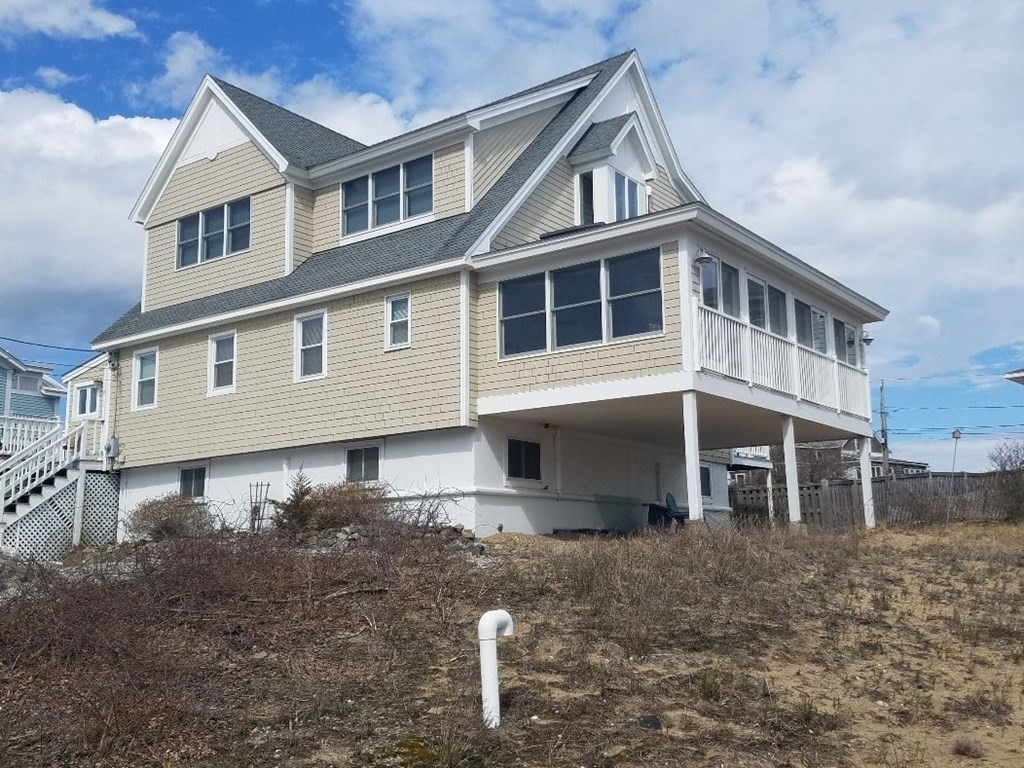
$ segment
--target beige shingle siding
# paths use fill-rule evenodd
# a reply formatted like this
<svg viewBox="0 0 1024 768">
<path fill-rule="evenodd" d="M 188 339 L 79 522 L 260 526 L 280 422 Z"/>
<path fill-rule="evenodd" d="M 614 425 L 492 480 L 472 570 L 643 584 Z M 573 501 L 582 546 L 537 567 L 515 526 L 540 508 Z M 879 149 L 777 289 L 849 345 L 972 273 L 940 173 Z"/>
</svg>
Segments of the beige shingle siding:
<svg viewBox="0 0 1024 768">
<path fill-rule="evenodd" d="M 477 132 L 473 138 L 473 148 L 474 160 L 473 197 L 475 201 L 479 201 L 504 173 L 554 116 L 561 107 L 555 106 L 496 127 Z"/>
<path fill-rule="evenodd" d="M 296 185 L 295 190 L 295 204 L 294 245 L 293 266 L 298 268 L 313 251 L 314 233 L 314 194 L 312 190 Z"/>
<path fill-rule="evenodd" d="M 251 215 L 250 249 L 245 251 L 182 269 L 176 269 L 176 255 L 177 221 L 173 220 L 149 230 L 146 278 L 145 310 L 150 310 L 270 280 L 284 275 L 285 254 L 284 250 L 285 186 L 281 185 L 251 195 Z"/>
<path fill-rule="evenodd" d="M 667 170 L 659 165 L 657 171 L 658 178 L 651 183 L 651 194 L 649 198 L 649 211 L 654 212 L 668 209 L 681 205 L 683 200 L 673 186 L 668 176 Z"/>
<path fill-rule="evenodd" d="M 336 247 L 340 244 L 340 184 L 334 184 L 314 191 L 313 204 L 313 253 Z"/>
<path fill-rule="evenodd" d="M 575 203 L 573 170 L 566 158 L 560 158 L 557 163 L 494 239 L 492 249 L 496 250 L 537 241 L 541 234 L 570 227 L 575 223 Z"/>
<path fill-rule="evenodd" d="M 433 205 L 435 218 L 443 218 L 465 212 L 466 200 L 466 177 L 465 144 L 458 144 L 435 151 L 433 161 Z"/>
<path fill-rule="evenodd" d="M 678 261 L 678 245 L 674 242 L 662 245 L 663 277 L 664 335 L 633 341 L 621 341 L 583 349 L 500 360 L 498 356 L 497 282 L 480 284 L 476 304 L 476 333 L 473 354 L 473 368 L 476 379 L 475 391 L 480 397 L 506 393 L 637 377 L 682 370 L 682 353 Z"/>
<path fill-rule="evenodd" d="M 220 152 L 213 160 L 202 159 L 177 168 L 173 174 L 146 224 L 147 228 L 157 226 L 197 212 L 211 206 L 220 204 L 283 184 L 283 178 L 254 144 L 248 143 Z"/>
<path fill-rule="evenodd" d="M 288 311 L 159 341 L 157 408 L 131 412 L 132 349 L 123 350 L 117 428 L 127 467 L 169 462 L 457 426 L 459 422 L 459 286 L 457 273 L 326 303 L 327 377 L 312 381 L 293 383 L 294 312 Z M 207 398 L 208 335 L 233 328 L 237 333 L 236 393 Z M 385 296 L 409 290 L 412 298 L 412 344 L 408 349 L 385 352 Z"/>
</svg>

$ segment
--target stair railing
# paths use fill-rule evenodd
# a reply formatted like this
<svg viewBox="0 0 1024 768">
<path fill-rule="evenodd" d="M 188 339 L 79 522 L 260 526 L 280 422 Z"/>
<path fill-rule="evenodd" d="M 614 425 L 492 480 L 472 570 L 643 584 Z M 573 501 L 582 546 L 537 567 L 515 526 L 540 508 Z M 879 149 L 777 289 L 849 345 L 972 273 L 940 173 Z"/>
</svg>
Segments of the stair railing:
<svg viewBox="0 0 1024 768">
<path fill-rule="evenodd" d="M 84 425 L 80 424 L 66 433 L 56 430 L 47 437 L 36 442 L 31 447 L 13 457 L 7 462 L 10 466 L 0 467 L 0 500 L 5 505 L 17 500 L 22 496 L 30 492 L 61 471 L 81 459 L 84 443 L 82 436 Z"/>
</svg>

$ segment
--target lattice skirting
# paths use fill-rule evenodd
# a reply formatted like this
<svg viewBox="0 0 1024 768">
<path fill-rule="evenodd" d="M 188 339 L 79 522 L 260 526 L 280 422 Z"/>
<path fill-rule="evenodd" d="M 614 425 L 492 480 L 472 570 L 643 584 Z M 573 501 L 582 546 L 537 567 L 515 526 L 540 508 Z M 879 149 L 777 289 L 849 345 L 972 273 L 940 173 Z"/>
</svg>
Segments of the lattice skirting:
<svg viewBox="0 0 1024 768">
<path fill-rule="evenodd" d="M 47 560 L 60 560 L 71 551 L 77 483 L 72 482 L 16 522 L 3 530 L 1 543 L 5 546 L 17 549 L 21 556 Z M 118 516 L 119 476 L 115 473 L 87 472 L 83 513 L 82 544 L 97 545 L 115 542 Z"/>
</svg>

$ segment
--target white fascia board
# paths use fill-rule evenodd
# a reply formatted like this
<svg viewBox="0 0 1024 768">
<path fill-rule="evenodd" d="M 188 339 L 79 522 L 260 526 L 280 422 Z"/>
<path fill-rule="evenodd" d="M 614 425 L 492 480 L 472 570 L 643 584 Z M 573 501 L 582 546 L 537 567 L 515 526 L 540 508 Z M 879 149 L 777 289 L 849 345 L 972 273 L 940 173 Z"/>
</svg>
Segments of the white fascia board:
<svg viewBox="0 0 1024 768">
<path fill-rule="evenodd" d="M 410 281 L 457 271 L 466 268 L 468 262 L 463 257 L 397 273 L 393 273 L 357 282 L 278 300 L 205 317 L 93 345 L 94 349 L 104 351 L 156 340 L 187 332 L 221 325 L 261 315 L 318 303 Z"/>
<path fill-rule="evenodd" d="M 794 277 L 831 298 L 840 300 L 857 314 L 857 318 L 863 322 L 880 322 L 889 314 L 888 310 L 844 285 L 838 281 L 707 206 L 701 204 L 697 209 L 696 223 L 714 234 L 721 236 L 763 257 L 773 266 L 790 277 Z"/>
<path fill-rule="evenodd" d="M 576 92 L 590 84 L 597 74 L 593 73 L 551 87 L 470 112 L 466 116 L 469 125 L 476 130 L 484 130 L 544 109 L 567 102 Z"/>
<path fill-rule="evenodd" d="M 4 360 L 12 366 L 19 372 L 26 372 L 28 369 L 26 365 L 9 353 L 2 349 L 0 349 L 0 360 Z"/>
<path fill-rule="evenodd" d="M 668 171 L 676 183 L 688 191 L 698 201 L 706 203 L 705 199 L 683 170 L 680 163 L 659 107 L 654 97 L 650 83 L 635 51 L 630 60 L 635 66 L 640 86 L 640 92 L 644 99 L 646 111 L 653 121 L 659 142 L 662 146 L 662 152 L 669 164 Z"/>
<path fill-rule="evenodd" d="M 309 170 L 293 169 L 288 175 L 289 179 L 310 184 L 317 188 L 339 181 L 342 177 L 360 174 L 378 168 L 382 160 L 416 150 L 418 154 L 433 151 L 451 143 L 462 143 L 472 130 L 465 117 L 461 115 L 384 141 Z"/>
<path fill-rule="evenodd" d="M 289 170 L 289 164 L 282 154 L 260 133 L 208 74 L 206 75 L 180 121 L 158 162 L 130 213 L 129 220 L 144 225 L 148 219 L 156 202 L 162 194 L 173 173 L 177 162 L 199 124 L 211 100 L 215 98 L 282 174 Z"/>
<path fill-rule="evenodd" d="M 106 357 L 105 353 L 101 353 L 89 359 L 65 374 L 61 378 L 61 383 L 66 386 L 72 379 L 76 378 L 94 366 Z"/>
<path fill-rule="evenodd" d="M 567 155 L 570 147 L 578 141 L 598 106 L 637 60 L 634 52 L 605 85 L 600 92 L 572 126 L 566 131 L 546 158 L 538 166 L 531 175 L 468 250 L 466 255 L 473 257 L 489 251 L 491 239 L 500 231 L 536 188 L 560 157 Z"/>
</svg>

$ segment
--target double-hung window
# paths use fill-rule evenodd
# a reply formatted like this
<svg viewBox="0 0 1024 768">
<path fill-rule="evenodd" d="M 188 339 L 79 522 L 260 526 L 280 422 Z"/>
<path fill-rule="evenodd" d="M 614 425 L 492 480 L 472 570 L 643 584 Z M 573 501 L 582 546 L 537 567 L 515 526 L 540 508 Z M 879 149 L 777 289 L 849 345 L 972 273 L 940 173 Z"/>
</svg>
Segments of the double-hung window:
<svg viewBox="0 0 1024 768">
<path fill-rule="evenodd" d="M 500 353 L 502 357 L 630 337 L 662 331 L 663 320 L 660 253 L 657 248 L 504 281 L 499 285 Z"/>
<path fill-rule="evenodd" d="M 410 343 L 410 323 L 411 315 L 410 294 L 404 294 L 386 298 L 387 326 L 387 339 L 386 348 L 393 349 L 407 347 Z"/>
<path fill-rule="evenodd" d="M 705 263 L 701 267 L 701 293 L 704 306 L 719 310 L 728 315 L 735 317 L 740 317 L 740 291 L 739 270 L 713 256 L 710 261 Z"/>
<path fill-rule="evenodd" d="M 855 328 L 839 319 L 833 318 L 834 339 L 836 358 L 841 361 L 856 367 L 858 363 L 858 356 L 856 334 Z"/>
<path fill-rule="evenodd" d="M 748 278 L 748 313 L 751 325 L 768 330 L 777 335 L 786 336 L 788 332 L 786 297 L 785 292 L 755 278 Z"/>
<path fill-rule="evenodd" d="M 88 418 L 97 416 L 99 407 L 99 386 L 93 384 L 76 387 L 74 397 L 74 416 L 77 418 Z"/>
<path fill-rule="evenodd" d="M 541 468 L 541 443 L 534 441 L 508 438 L 507 445 L 506 477 L 512 480 L 524 480 L 540 482 L 542 477 Z"/>
<path fill-rule="evenodd" d="M 797 299 L 794 304 L 797 340 L 800 345 L 823 354 L 827 353 L 826 314 L 817 308 Z"/>
<path fill-rule="evenodd" d="M 229 393 L 235 391 L 236 333 L 232 332 L 211 336 L 209 342 L 208 385 L 208 393 L 212 395 Z"/>
<path fill-rule="evenodd" d="M 641 187 L 636 181 L 616 171 L 615 176 L 615 203 L 616 221 L 637 217 L 640 211 L 640 204 L 639 199 Z"/>
<path fill-rule="evenodd" d="M 360 482 L 375 481 L 379 479 L 380 465 L 380 449 L 378 445 L 348 449 L 346 455 L 346 480 L 353 482 Z"/>
<path fill-rule="evenodd" d="M 212 260 L 248 249 L 250 245 L 250 199 L 246 197 L 220 206 L 213 207 L 178 220 L 177 225 L 177 267 L 181 268 Z"/>
<path fill-rule="evenodd" d="M 610 335 L 613 339 L 661 331 L 663 326 L 660 252 L 656 249 L 607 259 L 608 277 L 608 299 L 610 322 Z"/>
<path fill-rule="evenodd" d="M 556 348 L 602 340 L 601 261 L 597 261 L 551 272 L 552 289 L 553 343 Z"/>
<path fill-rule="evenodd" d="M 156 406 L 157 391 L 158 353 L 156 349 L 137 351 L 133 358 L 133 408 L 138 409 L 152 408 Z"/>
<path fill-rule="evenodd" d="M 423 157 L 384 169 L 342 183 L 342 235 L 348 235 L 429 213 L 433 210 L 433 158 L 431 154 Z"/>
<path fill-rule="evenodd" d="M 324 342 L 324 334 L 325 316 L 323 312 L 317 312 L 295 317 L 295 342 L 296 346 L 295 375 L 296 380 L 317 378 L 324 375 L 325 369 Z"/>
<path fill-rule="evenodd" d="M 184 497 L 193 498 L 201 498 L 205 497 L 205 482 L 206 470 L 205 466 L 199 466 L 195 467 L 188 467 L 180 469 L 179 474 L 179 494 Z"/>
<path fill-rule="evenodd" d="M 547 349 L 546 302 L 546 281 L 545 272 L 502 282 L 499 291 L 501 320 L 501 355 L 507 356 Z"/>
</svg>

